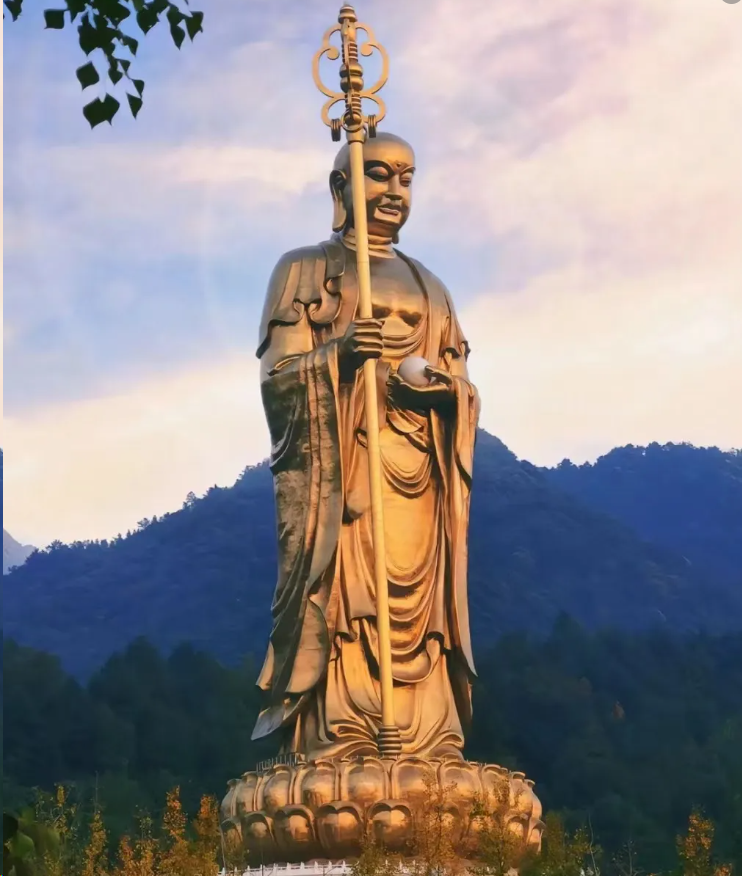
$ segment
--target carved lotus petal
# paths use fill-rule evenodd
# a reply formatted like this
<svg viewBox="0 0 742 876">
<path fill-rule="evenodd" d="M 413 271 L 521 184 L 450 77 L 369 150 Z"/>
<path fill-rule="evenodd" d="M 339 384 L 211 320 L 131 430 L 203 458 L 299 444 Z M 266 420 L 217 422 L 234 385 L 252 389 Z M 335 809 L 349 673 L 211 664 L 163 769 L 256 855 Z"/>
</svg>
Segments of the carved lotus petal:
<svg viewBox="0 0 742 876">
<path fill-rule="evenodd" d="M 388 773 L 387 768 L 381 760 L 374 758 L 363 758 L 345 765 L 342 782 L 342 798 L 353 801 L 363 808 L 367 808 L 385 798 L 389 796 L 388 787 Z"/>
<path fill-rule="evenodd" d="M 244 816 L 242 820 L 242 833 L 246 847 L 248 848 L 254 861 L 269 863 L 275 860 L 276 850 L 273 832 L 273 820 L 263 812 L 252 812 Z"/>
<path fill-rule="evenodd" d="M 241 779 L 237 783 L 234 790 L 234 801 L 235 813 L 239 816 L 255 809 L 255 796 L 259 778 L 257 774 L 253 772 L 244 773 Z"/>
<path fill-rule="evenodd" d="M 514 816 L 508 821 L 507 825 L 509 832 L 521 840 L 525 841 L 529 833 L 530 825 L 530 821 L 528 818 L 521 816 Z"/>
<path fill-rule="evenodd" d="M 541 850 L 542 839 L 545 827 L 544 821 L 539 820 L 531 822 L 529 832 L 527 843 L 528 845 L 537 851 Z"/>
<path fill-rule="evenodd" d="M 330 761 L 319 761 L 306 766 L 297 780 L 297 789 L 294 799 L 299 800 L 301 804 L 316 812 L 320 807 L 336 799 L 337 795 L 338 770 L 336 765 Z"/>
<path fill-rule="evenodd" d="M 403 799 L 413 806 L 424 804 L 428 796 L 427 785 L 431 778 L 435 781 L 436 777 L 434 765 L 424 759 L 415 757 L 399 758 L 391 767 L 391 793 L 394 799 Z"/>
<path fill-rule="evenodd" d="M 228 781 L 228 790 L 220 805 L 220 817 L 223 824 L 229 823 L 235 813 L 235 808 L 234 804 L 235 796 L 235 790 L 238 782 L 235 778 Z"/>
<path fill-rule="evenodd" d="M 445 821 L 473 853 L 477 848 L 477 836 L 488 824 L 486 817 L 471 818 L 473 802 L 481 795 L 504 815 L 510 831 L 524 844 L 539 849 L 544 828 L 541 805 L 529 780 L 521 773 L 511 773 L 502 767 L 468 763 L 457 758 L 431 759 L 404 756 L 394 761 L 370 757 L 355 757 L 337 761 L 324 760 L 277 765 L 262 773 L 251 772 L 231 782 L 221 808 L 221 823 L 228 850 L 241 843 L 254 867 L 275 862 L 307 861 L 319 856 L 334 860 L 358 856 L 365 831 L 370 829 L 377 840 L 393 853 L 409 853 L 414 834 L 413 827 L 427 803 L 445 790 Z"/>
<path fill-rule="evenodd" d="M 276 843 L 282 860 L 291 862 L 311 859 L 316 856 L 319 850 L 317 844 L 314 827 L 314 818 L 310 809 L 304 806 L 296 805 L 290 805 L 278 810 L 274 816 L 273 827 Z"/>
<path fill-rule="evenodd" d="M 468 810 L 472 807 L 482 792 L 482 786 L 479 771 L 476 765 L 456 759 L 443 762 L 440 766 L 438 772 L 440 786 L 444 789 L 453 786 L 450 796 L 459 808 Z"/>
<path fill-rule="evenodd" d="M 364 827 L 364 818 L 363 811 L 360 806 L 353 802 L 336 801 L 322 807 L 317 814 L 317 832 L 322 849 L 328 857 L 342 858 L 355 856 L 360 853 Z"/>
<path fill-rule="evenodd" d="M 261 784 L 257 802 L 260 808 L 272 816 L 280 809 L 289 804 L 289 793 L 292 773 L 289 767 L 281 765 L 274 767 Z"/>
<path fill-rule="evenodd" d="M 369 817 L 376 840 L 392 852 L 404 852 L 412 837 L 413 819 L 412 810 L 406 802 L 385 800 L 374 805 L 369 812 Z"/>
</svg>

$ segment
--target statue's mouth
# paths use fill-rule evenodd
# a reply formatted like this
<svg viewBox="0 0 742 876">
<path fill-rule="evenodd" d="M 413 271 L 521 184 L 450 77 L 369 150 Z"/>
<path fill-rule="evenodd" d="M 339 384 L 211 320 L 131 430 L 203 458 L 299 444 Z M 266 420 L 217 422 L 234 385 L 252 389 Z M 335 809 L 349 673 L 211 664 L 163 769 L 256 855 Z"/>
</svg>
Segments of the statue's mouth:
<svg viewBox="0 0 742 876">
<path fill-rule="evenodd" d="M 401 214 L 401 208 L 395 205 L 388 205 L 380 205 L 378 210 L 384 214 L 397 216 Z"/>
</svg>

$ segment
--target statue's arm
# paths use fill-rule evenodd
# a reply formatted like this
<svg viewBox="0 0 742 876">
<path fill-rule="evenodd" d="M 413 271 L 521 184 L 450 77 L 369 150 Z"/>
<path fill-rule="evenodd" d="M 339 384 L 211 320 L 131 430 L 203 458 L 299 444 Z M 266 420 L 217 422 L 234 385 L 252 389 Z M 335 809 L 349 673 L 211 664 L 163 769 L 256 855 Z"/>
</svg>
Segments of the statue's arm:
<svg viewBox="0 0 742 876">
<path fill-rule="evenodd" d="M 338 314 L 340 301 L 338 294 L 320 286 L 318 282 L 318 266 L 322 263 L 327 271 L 327 255 L 321 247 L 306 247 L 286 254 L 279 260 L 270 278 L 260 329 L 258 356 L 261 360 L 261 377 L 264 381 L 293 364 L 304 355 L 324 348 L 326 353 L 338 358 L 341 380 L 350 381 L 355 380 L 355 373 L 367 358 L 380 358 L 383 352 L 382 323 L 376 319 L 358 319 L 350 323 L 341 337 L 333 338 L 330 329 Z M 324 334 L 328 339 L 318 343 L 317 338 Z"/>
<path fill-rule="evenodd" d="M 312 247 L 290 251 L 281 257 L 270 275 L 260 325 L 257 355 L 261 362 L 261 380 L 264 380 L 290 360 L 309 352 L 313 346 L 313 338 L 306 311 L 306 302 L 302 300 L 301 281 L 305 263 L 315 261 L 317 256 Z"/>
</svg>

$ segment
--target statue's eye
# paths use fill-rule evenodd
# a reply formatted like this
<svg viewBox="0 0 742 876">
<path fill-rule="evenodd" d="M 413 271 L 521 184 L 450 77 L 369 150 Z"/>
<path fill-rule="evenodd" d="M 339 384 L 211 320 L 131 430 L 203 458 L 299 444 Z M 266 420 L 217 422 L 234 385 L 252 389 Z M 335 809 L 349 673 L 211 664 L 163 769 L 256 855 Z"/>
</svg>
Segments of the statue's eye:
<svg viewBox="0 0 742 876">
<path fill-rule="evenodd" d="M 404 174 L 400 179 L 401 185 L 407 187 L 411 186 L 412 180 L 412 174 Z"/>
<path fill-rule="evenodd" d="M 389 175 L 385 169 L 376 167 L 371 169 L 367 172 L 367 176 L 372 179 L 378 181 L 386 181 Z"/>
</svg>

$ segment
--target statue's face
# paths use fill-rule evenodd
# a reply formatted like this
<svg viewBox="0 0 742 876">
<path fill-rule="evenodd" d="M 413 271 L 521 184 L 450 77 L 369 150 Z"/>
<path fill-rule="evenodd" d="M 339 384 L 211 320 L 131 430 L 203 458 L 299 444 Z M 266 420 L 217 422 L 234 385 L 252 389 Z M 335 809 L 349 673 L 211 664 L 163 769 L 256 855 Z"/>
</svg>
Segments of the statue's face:
<svg viewBox="0 0 742 876">
<path fill-rule="evenodd" d="M 414 170 L 414 154 L 409 144 L 392 134 L 380 134 L 375 138 L 369 138 L 364 145 L 365 186 L 368 228 L 370 235 L 395 238 L 407 219 L 411 208 L 411 187 Z M 344 167 L 345 182 L 340 193 L 347 214 L 352 216 L 352 191 L 349 182 L 349 169 Z"/>
</svg>

